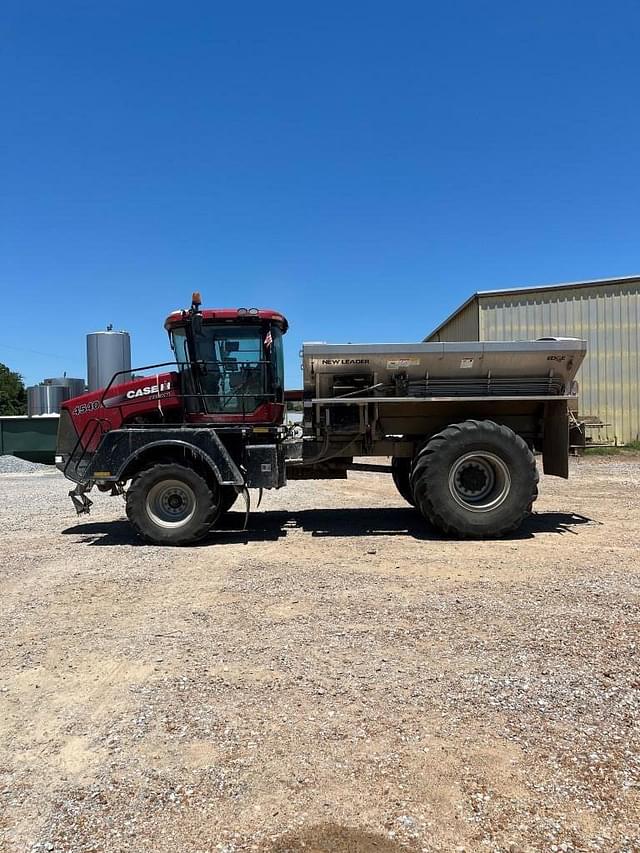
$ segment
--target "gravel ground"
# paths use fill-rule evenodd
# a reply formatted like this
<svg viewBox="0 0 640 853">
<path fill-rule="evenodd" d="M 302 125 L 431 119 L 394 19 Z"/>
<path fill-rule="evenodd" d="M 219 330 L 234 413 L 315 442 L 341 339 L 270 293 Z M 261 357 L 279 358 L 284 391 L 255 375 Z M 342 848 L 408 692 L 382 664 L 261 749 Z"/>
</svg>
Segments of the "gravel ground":
<svg viewBox="0 0 640 853">
<path fill-rule="evenodd" d="M 358 471 L 342 482 L 301 482 L 265 497 L 248 533 L 233 531 L 243 516 L 231 512 L 227 529 L 195 549 L 156 548 L 138 544 L 124 519 L 122 500 L 97 494 L 90 519 L 76 519 L 66 495 L 69 485 L 56 473 L 0 474 L 3 537 L 1 541 L 0 848 L 4 851 L 133 851 L 143 853 L 218 851 L 397 853 L 401 851 L 640 851 L 639 630 L 640 460 L 592 459 L 574 463 L 570 482 L 544 479 L 536 514 L 514 538 L 492 542 L 459 542 L 440 539 L 397 495 L 388 475 Z"/>
</svg>

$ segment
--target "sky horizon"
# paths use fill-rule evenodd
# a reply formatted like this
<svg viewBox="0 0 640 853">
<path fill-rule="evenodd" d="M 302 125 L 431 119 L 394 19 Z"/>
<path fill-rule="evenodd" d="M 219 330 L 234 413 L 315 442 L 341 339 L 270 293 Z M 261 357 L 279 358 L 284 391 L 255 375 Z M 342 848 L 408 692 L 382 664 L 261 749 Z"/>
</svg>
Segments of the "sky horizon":
<svg viewBox="0 0 640 853">
<path fill-rule="evenodd" d="M 300 386 L 298 351 L 303 340 L 390 342 L 420 340 L 475 291 L 640 274 L 640 118 L 638 113 L 640 5 L 622 0 L 614 5 L 541 2 L 534 7 L 504 2 L 325 3 L 319 8 L 293 2 L 176 3 L 115 0 L 107 5 L 7 1 L 2 7 L 2 192 L 0 196 L 0 291 L 15 321 L 2 330 L 0 360 L 32 384 L 57 374 L 85 375 L 85 334 L 111 325 L 131 333 L 134 366 L 170 357 L 163 319 L 200 289 L 206 307 L 260 307 L 280 310 L 291 322 L 285 341 L 288 388 Z"/>
</svg>

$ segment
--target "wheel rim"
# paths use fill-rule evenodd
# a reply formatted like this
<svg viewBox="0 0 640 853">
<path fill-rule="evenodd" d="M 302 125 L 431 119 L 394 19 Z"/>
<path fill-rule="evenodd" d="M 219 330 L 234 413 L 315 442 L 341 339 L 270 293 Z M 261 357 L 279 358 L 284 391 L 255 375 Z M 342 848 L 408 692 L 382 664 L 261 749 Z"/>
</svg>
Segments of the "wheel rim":
<svg viewBox="0 0 640 853">
<path fill-rule="evenodd" d="M 495 509 L 505 501 L 511 488 L 511 477 L 507 466 L 501 458 L 494 454 L 483 451 L 476 451 L 461 456 L 452 466 L 449 475 L 449 490 L 455 501 L 465 509 L 475 512 L 488 512 Z"/>
<path fill-rule="evenodd" d="M 146 511 L 152 522 L 163 528 L 177 528 L 186 525 L 192 518 L 196 510 L 196 500 L 194 492 L 188 484 L 180 480 L 164 480 L 152 486 L 147 495 L 146 502 Z"/>
</svg>

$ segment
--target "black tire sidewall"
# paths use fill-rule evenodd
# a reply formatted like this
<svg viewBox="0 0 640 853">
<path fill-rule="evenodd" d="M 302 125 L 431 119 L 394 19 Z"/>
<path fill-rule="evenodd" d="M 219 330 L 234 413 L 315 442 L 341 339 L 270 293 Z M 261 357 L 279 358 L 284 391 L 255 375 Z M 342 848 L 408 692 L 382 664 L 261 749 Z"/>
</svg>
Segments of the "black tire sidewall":
<svg viewBox="0 0 640 853">
<path fill-rule="evenodd" d="M 393 457 L 391 463 L 392 477 L 395 485 L 401 497 L 414 507 L 415 501 L 410 481 L 411 467 L 411 458 Z"/>
</svg>

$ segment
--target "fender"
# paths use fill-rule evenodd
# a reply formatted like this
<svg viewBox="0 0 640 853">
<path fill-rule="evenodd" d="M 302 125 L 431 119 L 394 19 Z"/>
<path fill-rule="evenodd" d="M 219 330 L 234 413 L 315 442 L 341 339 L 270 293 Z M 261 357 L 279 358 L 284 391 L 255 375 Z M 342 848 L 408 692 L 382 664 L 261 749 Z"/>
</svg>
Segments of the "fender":
<svg viewBox="0 0 640 853">
<path fill-rule="evenodd" d="M 207 465 L 219 484 L 240 486 L 244 486 L 244 477 L 214 429 L 192 429 L 181 427 L 174 429 L 141 427 L 118 430 L 112 430 L 104 435 L 87 469 L 83 475 L 83 481 L 119 482 L 128 479 L 127 474 L 139 459 L 163 447 L 194 454 Z"/>
</svg>

